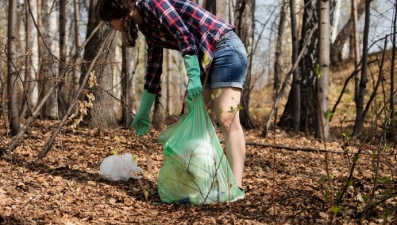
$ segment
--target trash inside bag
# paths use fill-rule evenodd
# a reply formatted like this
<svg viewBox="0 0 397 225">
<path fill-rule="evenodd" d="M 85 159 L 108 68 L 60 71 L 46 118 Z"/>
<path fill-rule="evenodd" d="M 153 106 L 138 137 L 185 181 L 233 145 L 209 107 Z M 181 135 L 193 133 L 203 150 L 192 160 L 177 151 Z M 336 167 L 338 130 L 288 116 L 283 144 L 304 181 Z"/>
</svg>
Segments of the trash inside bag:
<svg viewBox="0 0 397 225">
<path fill-rule="evenodd" d="M 216 202 L 231 202 L 244 197 L 244 192 L 239 189 L 237 185 L 232 171 L 217 137 L 215 130 L 209 117 L 204 107 L 202 96 L 201 94 L 188 103 L 188 113 L 183 115 L 176 124 L 172 125 L 167 129 L 158 137 L 158 141 L 164 145 L 164 160 L 158 176 L 158 192 L 162 201 L 166 203 L 175 203 L 208 204 Z"/>
<path fill-rule="evenodd" d="M 144 172 L 144 170 L 137 166 L 136 156 L 129 154 L 123 155 L 113 155 L 106 157 L 103 161 L 100 166 L 100 175 L 105 179 L 112 181 L 116 181 L 121 180 L 126 181 L 130 178 L 139 179 L 142 177 L 140 176 L 135 176 L 134 173 L 140 172 Z"/>
<path fill-rule="evenodd" d="M 179 126 L 179 124 L 183 122 L 183 121 L 187 116 L 187 114 L 182 114 L 177 120 L 177 122 L 171 125 L 162 133 L 157 137 L 157 141 L 163 145 L 165 145 L 165 144 Z"/>
</svg>

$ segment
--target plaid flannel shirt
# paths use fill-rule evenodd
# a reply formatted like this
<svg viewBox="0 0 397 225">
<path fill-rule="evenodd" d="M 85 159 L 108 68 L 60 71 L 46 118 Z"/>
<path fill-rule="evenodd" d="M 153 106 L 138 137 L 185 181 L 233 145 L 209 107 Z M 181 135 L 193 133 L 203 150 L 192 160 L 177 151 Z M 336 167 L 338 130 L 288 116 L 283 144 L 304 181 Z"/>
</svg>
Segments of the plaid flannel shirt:
<svg viewBox="0 0 397 225">
<path fill-rule="evenodd" d="M 161 90 L 161 80 L 163 56 L 163 48 L 179 50 L 182 55 L 197 55 L 201 65 L 202 71 L 208 69 L 215 53 L 216 43 L 224 33 L 235 28 L 223 20 L 215 16 L 198 5 L 188 0 L 138 0 L 136 5 L 143 19 L 143 23 L 138 25 L 138 28 L 145 37 L 148 45 L 147 54 L 147 62 L 144 88 L 150 93 L 158 94 Z"/>
</svg>

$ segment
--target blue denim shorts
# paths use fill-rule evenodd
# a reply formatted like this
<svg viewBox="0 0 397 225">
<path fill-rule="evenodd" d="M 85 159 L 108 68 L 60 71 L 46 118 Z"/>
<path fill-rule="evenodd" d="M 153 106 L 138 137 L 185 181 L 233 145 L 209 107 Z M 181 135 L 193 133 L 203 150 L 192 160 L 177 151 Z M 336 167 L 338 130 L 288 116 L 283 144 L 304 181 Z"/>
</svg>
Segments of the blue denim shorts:
<svg viewBox="0 0 397 225">
<path fill-rule="evenodd" d="M 202 86 L 206 89 L 211 89 L 228 87 L 232 87 L 242 89 L 246 73 L 247 65 L 247 54 L 244 45 L 238 36 L 233 31 L 229 31 L 223 35 L 216 45 L 216 51 L 210 69 L 210 73 L 207 79 L 207 82 Z M 202 78 L 204 83 L 205 74 Z"/>
</svg>

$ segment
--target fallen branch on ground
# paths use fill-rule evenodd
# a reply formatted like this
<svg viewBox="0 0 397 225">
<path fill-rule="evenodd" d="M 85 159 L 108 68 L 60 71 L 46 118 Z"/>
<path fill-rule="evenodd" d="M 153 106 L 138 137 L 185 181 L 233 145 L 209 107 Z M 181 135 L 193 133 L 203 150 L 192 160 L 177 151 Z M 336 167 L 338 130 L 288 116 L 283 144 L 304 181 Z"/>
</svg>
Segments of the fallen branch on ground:
<svg viewBox="0 0 397 225">
<path fill-rule="evenodd" d="M 339 154 L 355 154 L 358 152 L 346 151 L 337 151 L 325 149 L 314 148 L 302 147 L 298 147 L 286 146 L 270 144 L 253 142 L 246 142 L 246 145 L 254 145 L 258 146 L 269 147 L 278 149 L 282 149 L 294 151 L 299 151 L 318 152 L 325 152 Z M 365 155 L 372 155 L 371 153 L 367 153 L 363 152 L 358 154 Z M 380 154 L 383 155 L 397 155 L 397 154 Z"/>
</svg>

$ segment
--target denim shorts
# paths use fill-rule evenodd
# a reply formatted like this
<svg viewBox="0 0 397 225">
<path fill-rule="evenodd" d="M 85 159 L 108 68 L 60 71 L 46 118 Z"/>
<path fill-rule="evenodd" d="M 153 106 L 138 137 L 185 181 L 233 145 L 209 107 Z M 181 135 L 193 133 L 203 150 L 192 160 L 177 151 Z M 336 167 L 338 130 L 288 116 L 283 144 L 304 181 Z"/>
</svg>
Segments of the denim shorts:
<svg viewBox="0 0 397 225">
<path fill-rule="evenodd" d="M 207 83 L 202 86 L 206 89 L 211 89 L 228 87 L 232 87 L 242 89 L 246 73 L 247 65 L 247 54 L 244 45 L 238 36 L 233 31 L 229 31 L 222 36 L 218 42 L 216 46 L 216 50 L 210 69 L 210 73 L 207 79 Z M 202 78 L 204 83 L 205 74 Z"/>
</svg>

